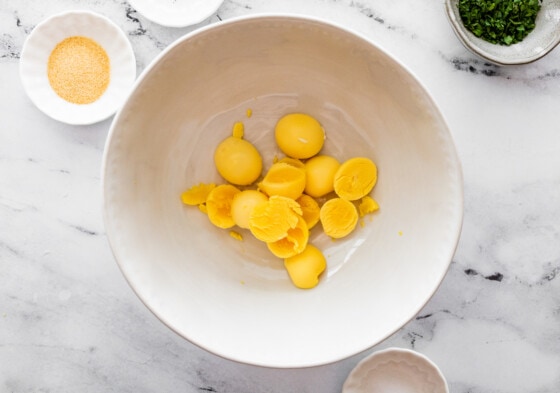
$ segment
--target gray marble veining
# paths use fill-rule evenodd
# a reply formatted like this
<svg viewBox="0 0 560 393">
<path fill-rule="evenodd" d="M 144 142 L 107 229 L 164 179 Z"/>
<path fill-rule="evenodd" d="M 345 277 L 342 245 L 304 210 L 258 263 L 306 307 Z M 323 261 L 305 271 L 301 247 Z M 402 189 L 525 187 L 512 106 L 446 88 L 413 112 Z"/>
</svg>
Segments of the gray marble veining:
<svg viewBox="0 0 560 393">
<path fill-rule="evenodd" d="M 226 0 L 217 13 L 199 25 L 185 28 L 165 28 L 148 21 L 125 1 L 76 0 L 34 1 L 0 0 L 0 292 L 0 392 L 218 392 L 222 393 L 339 392 L 348 373 L 366 353 L 390 346 L 410 348 L 427 355 L 441 367 L 453 393 L 560 393 L 560 72 L 560 48 L 533 64 L 507 68 L 494 66 L 465 51 L 450 28 L 441 1 L 341 0 Z M 420 79 L 434 97 L 449 125 L 463 165 L 465 188 L 465 216 L 461 239 L 448 274 L 433 298 L 414 319 L 383 343 L 364 353 L 331 365 L 302 370 L 276 370 L 238 364 L 212 355 L 178 337 L 161 323 L 137 299 L 120 273 L 108 246 L 101 217 L 100 164 L 111 119 L 94 125 L 77 127 L 55 122 L 38 111 L 25 95 L 17 73 L 23 40 L 40 21 L 55 13 L 72 9 L 88 9 L 106 15 L 122 28 L 132 43 L 140 73 L 170 42 L 199 27 L 241 15 L 278 12 L 313 15 L 355 30 L 391 53 Z"/>
</svg>

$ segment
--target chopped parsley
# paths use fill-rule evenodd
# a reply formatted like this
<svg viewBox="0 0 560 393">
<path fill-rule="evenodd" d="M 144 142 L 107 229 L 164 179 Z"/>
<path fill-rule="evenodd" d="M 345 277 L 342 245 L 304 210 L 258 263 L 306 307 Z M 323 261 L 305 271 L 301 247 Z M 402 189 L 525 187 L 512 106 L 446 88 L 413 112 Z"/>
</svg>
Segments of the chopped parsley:
<svg viewBox="0 0 560 393">
<path fill-rule="evenodd" d="M 505 45 L 509 45 L 517 43 L 523 40 L 535 27 L 536 18 L 541 6 L 542 0 L 458 0 L 458 9 L 464 26 L 476 36 L 484 40 L 494 44 Z"/>
</svg>

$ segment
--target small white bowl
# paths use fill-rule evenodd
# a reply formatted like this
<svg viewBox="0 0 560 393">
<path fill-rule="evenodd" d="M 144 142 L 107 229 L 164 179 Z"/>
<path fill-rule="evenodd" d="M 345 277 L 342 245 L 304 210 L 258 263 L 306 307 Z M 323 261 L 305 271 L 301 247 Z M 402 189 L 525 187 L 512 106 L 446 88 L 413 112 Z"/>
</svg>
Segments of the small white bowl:
<svg viewBox="0 0 560 393">
<path fill-rule="evenodd" d="M 555 48 L 560 42 L 560 0 L 543 0 L 542 5 L 536 20 L 536 27 L 521 42 L 508 46 L 493 44 L 477 37 L 472 33 L 463 25 L 457 4 L 459 0 L 446 0 L 445 5 L 448 18 L 457 36 L 461 42 L 468 50 L 492 63 L 499 65 L 514 65 L 527 64 L 535 61 L 543 57 Z"/>
<path fill-rule="evenodd" d="M 407 349 L 397 348 L 389 348 L 381 351 L 375 352 L 364 359 L 352 370 L 344 384 L 342 393 L 384 393 L 388 392 L 397 393 L 449 393 L 447 382 L 439 369 L 432 361 L 422 354 Z"/>
<path fill-rule="evenodd" d="M 183 27 L 196 24 L 201 22 L 213 14 L 220 6 L 224 0 L 128 0 L 134 9 L 151 21 L 164 26 L 173 27 Z"/>
<path fill-rule="evenodd" d="M 20 75 L 24 89 L 33 103 L 43 112 L 54 119 L 68 124 L 79 125 L 91 124 L 104 120 L 112 115 L 120 108 L 131 89 L 136 76 L 136 60 L 130 43 L 120 28 L 107 18 L 101 15 L 87 11 L 69 11 L 48 18 L 36 26 L 28 37 L 23 46 L 20 62 Z M 56 94 L 49 82 L 47 74 L 47 66 L 49 57 L 56 45 L 65 39 L 73 36 L 83 36 L 91 39 L 98 43 L 106 52 L 110 60 L 110 81 L 106 90 L 100 98 L 91 104 L 75 104 L 65 100 Z"/>
</svg>

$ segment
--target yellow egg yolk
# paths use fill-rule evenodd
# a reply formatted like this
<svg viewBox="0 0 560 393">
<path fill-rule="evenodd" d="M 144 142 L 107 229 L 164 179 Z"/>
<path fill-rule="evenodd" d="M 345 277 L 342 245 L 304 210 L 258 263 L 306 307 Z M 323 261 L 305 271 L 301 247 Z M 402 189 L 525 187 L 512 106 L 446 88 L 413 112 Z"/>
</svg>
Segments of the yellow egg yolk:
<svg viewBox="0 0 560 393">
<path fill-rule="evenodd" d="M 270 196 L 277 195 L 293 199 L 297 199 L 303 192 L 305 187 L 306 182 L 305 171 L 301 169 L 286 163 L 279 162 L 272 165 L 261 182 L 258 185 L 259 189 Z"/>
<path fill-rule="evenodd" d="M 361 218 L 367 214 L 372 213 L 378 210 L 379 210 L 379 206 L 377 202 L 372 198 L 370 196 L 367 196 L 363 197 L 358 206 L 359 214 Z"/>
<path fill-rule="evenodd" d="M 325 234 L 335 239 L 344 237 L 351 233 L 355 229 L 358 219 L 358 213 L 356 208 L 352 202 L 341 198 L 333 198 L 324 203 L 320 210 L 320 220 Z"/>
<path fill-rule="evenodd" d="M 234 186 L 228 184 L 226 185 L 220 185 L 214 188 L 208 195 L 206 202 L 206 208 L 208 217 L 212 224 L 218 227 L 226 229 L 234 226 L 235 224 L 231 215 L 231 206 L 235 195 L 241 191 Z"/>
<path fill-rule="evenodd" d="M 234 196 L 231 207 L 231 213 L 234 223 L 241 228 L 247 229 L 249 228 L 250 216 L 255 206 L 260 203 L 268 201 L 268 197 L 264 194 L 256 190 L 244 190 Z"/>
<path fill-rule="evenodd" d="M 333 157 L 326 155 L 319 155 L 311 158 L 305 163 L 306 179 L 305 193 L 313 197 L 318 198 L 326 195 L 334 190 L 334 176 L 340 166 L 339 161 Z"/>
<path fill-rule="evenodd" d="M 204 183 L 200 183 L 197 185 L 193 186 L 189 189 L 185 191 L 181 195 L 181 199 L 184 204 L 194 206 L 199 205 L 205 203 L 208 195 L 216 186 L 214 183 L 210 183 L 206 184 Z"/>
<path fill-rule="evenodd" d="M 244 124 L 241 122 L 236 122 L 233 127 L 232 134 L 233 137 L 239 138 L 243 138 L 244 136 Z"/>
<path fill-rule="evenodd" d="M 299 216 L 297 223 L 293 228 L 289 228 L 286 232 L 286 236 L 275 242 L 268 242 L 267 246 L 274 255 L 280 258 L 288 258 L 300 253 L 306 248 L 309 237 L 309 233 L 307 225 L 303 217 Z"/>
<path fill-rule="evenodd" d="M 321 124 L 314 117 L 301 113 L 292 113 L 281 118 L 275 126 L 274 133 L 277 145 L 285 156 L 280 159 L 275 154 L 271 168 L 263 175 L 263 163 L 261 155 L 254 145 L 244 139 L 245 129 L 243 122 L 234 122 L 231 135 L 220 142 L 214 152 L 214 161 L 217 172 L 229 183 L 217 186 L 213 183 L 200 183 L 181 193 L 181 199 L 184 204 L 196 206 L 207 215 L 211 223 L 219 228 L 230 229 L 229 234 L 233 239 L 243 241 L 243 235 L 233 227 L 248 229 L 255 238 L 263 242 L 273 255 L 284 260 L 284 265 L 293 284 L 300 289 L 315 288 L 327 266 L 326 258 L 320 250 L 309 243 L 310 232 L 320 221 L 324 233 L 334 239 L 344 238 L 354 231 L 358 222 L 363 226 L 364 220 L 358 218 L 379 210 L 379 205 L 369 194 L 377 182 L 377 167 L 373 161 L 365 157 L 353 157 L 341 164 L 335 157 L 319 154 L 325 142 L 325 132 Z M 252 117 L 252 110 L 246 109 L 247 118 Z"/>
<path fill-rule="evenodd" d="M 283 116 L 278 122 L 275 127 L 275 138 L 278 146 L 283 153 L 292 158 L 303 159 L 309 158 L 315 155 L 322 149 L 325 138 L 325 133 L 323 128 L 319 122 L 314 118 L 306 114 L 298 113 L 294 113 Z"/>
<path fill-rule="evenodd" d="M 277 162 L 281 163 L 285 163 L 293 166 L 300 169 L 305 169 L 305 164 L 300 160 L 295 158 L 287 157 L 283 157 L 283 158 L 277 161 Z"/>
<path fill-rule="evenodd" d="M 258 239 L 267 243 L 275 242 L 286 237 L 289 229 L 297 228 L 302 212 L 300 206 L 292 199 L 280 196 L 271 196 L 268 201 L 257 204 L 253 209 L 250 216 L 249 224 L 249 228 L 252 234 Z"/>
<path fill-rule="evenodd" d="M 318 202 L 313 198 L 306 194 L 302 194 L 296 201 L 300 205 L 302 212 L 302 216 L 306 222 L 308 229 L 312 229 L 319 221 L 319 216 L 320 208 Z"/>
<path fill-rule="evenodd" d="M 367 195 L 373 188 L 377 181 L 377 167 L 370 159 L 363 157 L 355 157 L 344 162 L 337 170 L 334 177 L 334 190 L 337 195 L 342 198 L 350 201 L 357 200 Z"/>
<path fill-rule="evenodd" d="M 243 241 L 243 236 L 241 234 L 233 230 L 229 232 L 229 235 L 233 238 L 239 241 Z"/>
<path fill-rule="evenodd" d="M 249 142 L 241 138 L 234 136 L 230 136 L 221 142 L 216 149 L 214 153 L 214 160 L 216 168 L 221 176 L 227 181 L 235 185 L 250 185 L 261 175 L 262 167 L 262 157 L 255 147 Z"/>
<path fill-rule="evenodd" d="M 285 267 L 291 280 L 296 287 L 304 289 L 309 289 L 315 287 L 319 281 L 319 276 L 326 270 L 326 259 L 321 251 L 309 243 L 304 250 L 304 251 L 296 255 L 285 259 L 284 262 Z"/>
</svg>

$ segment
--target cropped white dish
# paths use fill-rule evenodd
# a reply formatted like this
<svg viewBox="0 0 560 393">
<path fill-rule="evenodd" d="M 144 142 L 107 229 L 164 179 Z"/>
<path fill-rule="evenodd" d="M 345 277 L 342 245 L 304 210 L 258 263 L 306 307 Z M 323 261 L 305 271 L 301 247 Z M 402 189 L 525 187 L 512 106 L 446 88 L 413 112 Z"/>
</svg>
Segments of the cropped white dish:
<svg viewBox="0 0 560 393">
<path fill-rule="evenodd" d="M 334 362 L 368 349 L 396 331 L 417 314 L 435 292 L 446 273 L 459 238 L 463 211 L 462 175 L 459 161 L 447 125 L 429 94 L 409 71 L 379 47 L 353 32 L 317 19 L 295 16 L 261 15 L 234 19 L 197 30 L 169 46 L 140 76 L 128 100 L 114 119 L 106 145 L 103 165 L 104 215 L 108 239 L 121 270 L 135 292 L 155 315 L 180 335 L 211 352 L 236 361 L 270 367 L 308 367 Z M 221 140 L 230 135 L 235 121 L 245 122 L 245 137 L 262 153 L 266 172 L 275 155 L 281 157 L 274 140 L 273 126 L 282 115 L 296 110 L 316 117 L 326 129 L 326 141 L 322 152 L 343 160 L 357 156 L 370 157 L 379 167 L 379 180 L 372 194 L 382 208 L 347 238 L 334 241 L 324 235 L 318 226 L 309 240 L 324 252 L 328 266 L 318 286 L 310 290 L 298 290 L 291 283 L 280 259 L 273 257 L 264 244 L 240 229 L 245 241 L 234 240 L 227 231 L 216 227 L 198 209 L 181 204 L 180 193 L 199 182 L 224 183 L 213 166 L 213 151 Z"/>
<path fill-rule="evenodd" d="M 543 0 L 541 8 L 537 17 L 535 28 L 521 42 L 508 46 L 493 44 L 477 37 L 464 26 L 461 19 L 457 5 L 460 0 L 446 0 L 445 4 L 447 16 L 454 31 L 462 44 L 473 53 L 492 63 L 499 65 L 518 65 L 531 63 L 543 57 L 555 48 L 560 42 L 560 0 Z"/>
<path fill-rule="evenodd" d="M 427 357 L 417 352 L 401 348 L 389 348 L 374 353 L 365 358 L 352 370 L 344 384 L 342 393 L 449 393 L 447 382 L 438 367 Z"/>
<path fill-rule="evenodd" d="M 211 16 L 220 6 L 224 0 L 129 0 L 130 3 L 138 12 L 151 21 L 164 26 L 173 27 L 183 27 L 199 23 Z"/>
<path fill-rule="evenodd" d="M 121 29 L 106 17 L 89 11 L 70 11 L 52 16 L 37 25 L 25 41 L 22 51 L 20 63 L 20 74 L 23 86 L 31 101 L 43 112 L 54 119 L 68 124 L 83 125 L 95 123 L 106 119 L 115 113 L 123 103 L 133 84 L 136 76 L 136 66 L 135 57 L 129 41 Z M 92 39 L 102 46 L 110 60 L 110 81 L 106 90 L 100 98 L 93 103 L 80 105 L 69 102 L 57 95 L 50 85 L 47 74 L 47 66 L 49 57 L 56 45 L 65 39 L 73 36 L 82 36 Z"/>
</svg>

